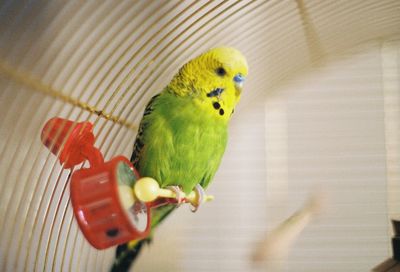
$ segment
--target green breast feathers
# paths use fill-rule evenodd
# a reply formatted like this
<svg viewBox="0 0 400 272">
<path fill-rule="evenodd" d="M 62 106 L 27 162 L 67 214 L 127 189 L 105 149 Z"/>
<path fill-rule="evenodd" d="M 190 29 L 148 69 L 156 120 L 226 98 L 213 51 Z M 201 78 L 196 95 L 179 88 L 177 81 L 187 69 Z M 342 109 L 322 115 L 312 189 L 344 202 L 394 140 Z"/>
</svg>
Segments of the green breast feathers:
<svg viewBox="0 0 400 272">
<path fill-rule="evenodd" d="M 190 192 L 197 183 L 205 188 L 213 177 L 219 165 L 227 143 L 227 124 L 204 111 L 195 104 L 190 97 L 179 97 L 172 93 L 164 91 L 152 98 L 146 108 L 135 143 L 131 160 L 141 175 L 151 177 L 157 180 L 161 187 L 172 185 L 179 185 L 185 193 Z"/>
</svg>

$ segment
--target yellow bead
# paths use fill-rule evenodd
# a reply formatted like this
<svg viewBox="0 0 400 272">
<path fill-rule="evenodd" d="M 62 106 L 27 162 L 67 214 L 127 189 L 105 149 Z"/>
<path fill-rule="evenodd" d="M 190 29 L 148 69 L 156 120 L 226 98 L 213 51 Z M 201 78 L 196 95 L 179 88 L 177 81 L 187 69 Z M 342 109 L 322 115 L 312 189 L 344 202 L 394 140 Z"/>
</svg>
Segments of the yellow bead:
<svg viewBox="0 0 400 272">
<path fill-rule="evenodd" d="M 134 187 L 134 191 L 135 195 L 140 201 L 145 202 L 149 202 L 153 201 L 158 197 L 158 193 L 160 189 L 159 185 L 157 181 L 153 179 L 148 177 L 145 177 L 140 179 L 135 183 Z"/>
</svg>

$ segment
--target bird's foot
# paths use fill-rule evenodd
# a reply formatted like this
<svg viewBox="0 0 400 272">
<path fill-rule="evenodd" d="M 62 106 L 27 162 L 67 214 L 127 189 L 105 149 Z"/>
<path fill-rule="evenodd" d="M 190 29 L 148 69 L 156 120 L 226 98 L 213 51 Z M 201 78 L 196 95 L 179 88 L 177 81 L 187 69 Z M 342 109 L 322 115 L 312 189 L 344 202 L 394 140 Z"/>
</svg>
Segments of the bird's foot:
<svg viewBox="0 0 400 272">
<path fill-rule="evenodd" d="M 195 195 L 194 201 L 189 202 L 191 203 L 193 207 L 191 211 L 194 212 L 196 212 L 204 201 L 205 197 L 205 192 L 202 186 L 198 184 L 197 184 L 194 189 Z"/>
<path fill-rule="evenodd" d="M 184 204 L 184 193 L 180 187 L 178 186 L 168 186 L 167 189 L 172 190 L 170 191 L 174 192 L 176 201 L 177 201 L 177 207 L 179 207 L 183 202 Z"/>
</svg>

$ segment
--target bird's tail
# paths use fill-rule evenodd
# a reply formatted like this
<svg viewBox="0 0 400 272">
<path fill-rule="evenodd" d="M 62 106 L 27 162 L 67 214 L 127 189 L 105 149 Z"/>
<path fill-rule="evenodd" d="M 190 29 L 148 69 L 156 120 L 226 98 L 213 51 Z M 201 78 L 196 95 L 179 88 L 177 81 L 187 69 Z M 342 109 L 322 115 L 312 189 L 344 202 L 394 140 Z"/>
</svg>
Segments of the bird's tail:
<svg viewBox="0 0 400 272">
<path fill-rule="evenodd" d="M 135 240 L 123 245 L 118 246 L 116 252 L 116 257 L 110 271 L 113 272 L 124 272 L 129 271 L 130 266 L 132 265 L 138 256 L 143 245 L 151 242 L 152 234 L 150 236 L 142 240 Z M 152 215 L 151 219 L 152 219 L 151 229 L 153 229 L 161 222 L 175 209 L 176 205 L 165 205 L 152 210 Z"/>
<path fill-rule="evenodd" d="M 143 239 L 145 240 L 134 241 L 121 245 L 118 246 L 116 252 L 116 256 L 113 264 L 110 271 L 113 272 L 128 272 L 131 266 L 134 262 L 136 258 L 139 254 L 142 247 L 145 243 L 148 243 L 148 239 Z"/>
</svg>

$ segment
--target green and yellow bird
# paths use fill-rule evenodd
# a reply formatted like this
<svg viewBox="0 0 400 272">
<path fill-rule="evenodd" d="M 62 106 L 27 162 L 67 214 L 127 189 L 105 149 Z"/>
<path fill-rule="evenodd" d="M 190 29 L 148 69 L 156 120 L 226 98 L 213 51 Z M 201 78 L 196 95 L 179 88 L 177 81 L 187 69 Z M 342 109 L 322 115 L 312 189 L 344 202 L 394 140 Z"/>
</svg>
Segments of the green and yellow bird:
<svg viewBox="0 0 400 272">
<path fill-rule="evenodd" d="M 152 98 L 145 109 L 136 140 L 131 160 L 142 177 L 151 177 L 158 181 L 160 187 L 177 186 L 184 192 L 188 193 L 199 186 L 206 188 L 215 174 L 220 164 L 227 142 L 229 121 L 240 98 L 243 84 L 248 72 L 248 66 L 245 58 L 238 50 L 228 47 L 218 47 L 210 50 L 193 59 L 184 65 L 162 92 Z M 134 241 L 118 247 L 115 260 L 112 267 L 112 271 L 127 271 L 137 256 L 146 240 Z M 152 229 L 160 223 L 176 206 L 168 205 L 152 210 Z"/>
</svg>

